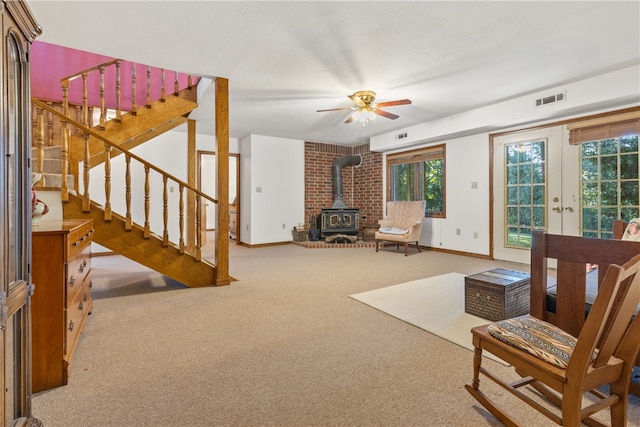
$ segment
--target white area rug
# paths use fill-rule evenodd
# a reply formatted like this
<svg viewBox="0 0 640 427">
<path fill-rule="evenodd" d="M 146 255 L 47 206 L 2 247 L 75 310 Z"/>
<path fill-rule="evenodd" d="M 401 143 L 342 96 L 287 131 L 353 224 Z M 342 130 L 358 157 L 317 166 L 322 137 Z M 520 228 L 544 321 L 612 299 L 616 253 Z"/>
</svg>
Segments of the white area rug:
<svg viewBox="0 0 640 427">
<path fill-rule="evenodd" d="M 464 279 L 465 275 L 458 273 L 450 273 L 442 275 L 413 281 L 349 296 L 354 299 L 411 324 L 467 349 L 473 352 L 471 329 L 473 327 L 489 323 L 489 320 L 465 313 Z M 498 362 L 505 363 L 487 352 L 482 354 Z"/>
</svg>

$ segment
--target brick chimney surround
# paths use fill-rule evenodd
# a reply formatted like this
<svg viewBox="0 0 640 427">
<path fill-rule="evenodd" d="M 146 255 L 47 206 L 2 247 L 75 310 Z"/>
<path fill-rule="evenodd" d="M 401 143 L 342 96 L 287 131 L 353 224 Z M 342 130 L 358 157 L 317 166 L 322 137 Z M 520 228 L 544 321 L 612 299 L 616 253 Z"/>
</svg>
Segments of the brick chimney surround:
<svg viewBox="0 0 640 427">
<path fill-rule="evenodd" d="M 345 167 L 342 172 L 343 200 L 347 207 L 359 208 L 360 226 L 377 223 L 383 216 L 382 154 L 369 151 L 369 143 L 353 147 L 311 142 L 305 142 L 305 223 L 308 228 L 311 218 L 319 217 L 322 209 L 333 206 L 333 195 L 332 166 L 334 161 L 340 157 L 359 155 L 362 159 L 361 164 L 356 167 Z"/>
</svg>

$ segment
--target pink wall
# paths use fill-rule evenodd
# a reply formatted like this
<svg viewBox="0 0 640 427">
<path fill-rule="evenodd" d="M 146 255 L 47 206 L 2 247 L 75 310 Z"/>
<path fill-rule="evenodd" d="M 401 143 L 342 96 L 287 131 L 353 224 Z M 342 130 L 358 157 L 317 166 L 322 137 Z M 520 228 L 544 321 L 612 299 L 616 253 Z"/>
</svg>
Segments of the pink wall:
<svg viewBox="0 0 640 427">
<path fill-rule="evenodd" d="M 31 93 L 33 97 L 50 100 L 62 100 L 62 91 L 60 85 L 60 79 L 108 61 L 115 58 L 83 51 L 77 50 L 43 42 L 35 41 L 31 48 Z M 131 77 L 133 63 L 123 60 L 120 73 L 121 81 L 121 104 L 123 110 L 129 110 L 131 106 Z M 105 69 L 105 101 L 107 108 L 115 108 L 116 104 L 115 75 L 115 65 Z M 143 106 L 146 102 L 146 64 L 136 64 L 136 99 L 138 106 Z M 89 104 L 93 106 L 100 106 L 100 84 L 99 73 L 96 71 L 89 75 L 88 81 L 89 91 Z M 69 98 L 71 103 L 82 103 L 82 77 L 70 82 Z M 161 90 L 161 72 L 159 68 L 151 67 L 152 91 L 152 99 L 159 99 Z M 173 92 L 175 72 L 166 70 L 165 75 L 165 89 L 168 95 Z M 179 74 L 180 89 L 187 86 L 188 74 Z"/>
</svg>

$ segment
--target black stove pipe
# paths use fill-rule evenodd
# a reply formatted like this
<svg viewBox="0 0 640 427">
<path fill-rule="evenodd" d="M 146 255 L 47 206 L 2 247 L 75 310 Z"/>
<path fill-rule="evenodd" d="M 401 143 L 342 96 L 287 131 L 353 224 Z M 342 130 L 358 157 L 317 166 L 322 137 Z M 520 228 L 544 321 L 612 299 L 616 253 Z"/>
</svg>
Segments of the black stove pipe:
<svg viewBox="0 0 640 427">
<path fill-rule="evenodd" d="M 360 166 L 362 159 L 360 155 L 350 155 L 341 157 L 335 160 L 332 165 L 332 181 L 333 201 L 332 208 L 338 208 L 342 209 L 347 207 L 343 200 L 342 168 L 346 166 Z"/>
</svg>

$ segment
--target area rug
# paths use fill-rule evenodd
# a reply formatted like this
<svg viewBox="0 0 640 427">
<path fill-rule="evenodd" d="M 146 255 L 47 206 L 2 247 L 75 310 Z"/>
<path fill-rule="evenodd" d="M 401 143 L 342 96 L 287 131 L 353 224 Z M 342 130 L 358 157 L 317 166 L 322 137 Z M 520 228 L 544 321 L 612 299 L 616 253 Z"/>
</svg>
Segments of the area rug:
<svg viewBox="0 0 640 427">
<path fill-rule="evenodd" d="M 465 313 L 464 292 L 464 275 L 459 273 L 446 274 L 404 283 L 366 292 L 350 295 L 350 297 L 390 315 L 413 325 L 473 352 L 471 328 L 488 323 L 491 321 L 469 314 Z M 504 364 L 504 362 L 490 354 L 485 352 L 485 356 Z"/>
</svg>

